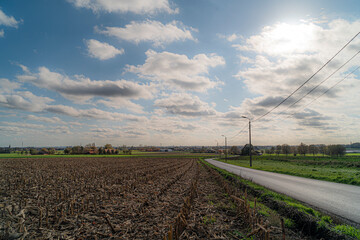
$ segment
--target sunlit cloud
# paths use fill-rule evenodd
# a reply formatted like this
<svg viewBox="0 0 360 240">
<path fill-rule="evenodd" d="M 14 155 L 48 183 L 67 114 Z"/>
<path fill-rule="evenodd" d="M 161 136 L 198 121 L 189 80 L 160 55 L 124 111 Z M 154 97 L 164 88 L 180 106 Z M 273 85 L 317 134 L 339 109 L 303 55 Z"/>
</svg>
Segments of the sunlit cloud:
<svg viewBox="0 0 360 240">
<path fill-rule="evenodd" d="M 133 42 L 137 44 L 141 42 L 152 42 L 156 46 L 161 46 L 177 41 L 182 41 L 189 40 L 196 41 L 191 32 L 195 32 L 198 30 L 188 27 L 184 26 L 181 22 L 173 21 L 167 24 L 164 24 L 158 21 L 147 20 L 143 22 L 132 22 L 128 24 L 123 28 L 119 27 L 105 27 L 104 29 L 97 27 L 95 29 L 96 32 L 110 36 L 115 37 L 120 40 L 123 40 Z"/>
<path fill-rule="evenodd" d="M 106 43 L 100 42 L 96 40 L 92 39 L 88 40 L 87 39 L 86 43 L 88 50 L 89 56 L 101 60 L 107 60 L 113 58 L 117 55 L 121 55 L 124 54 L 124 49 L 118 49 L 113 46 Z"/>
<path fill-rule="evenodd" d="M 192 59 L 187 57 L 188 56 L 167 52 L 159 53 L 149 49 L 146 53 L 147 58 L 145 64 L 136 66 L 127 66 L 127 71 L 137 73 L 142 77 L 158 82 L 162 82 L 172 88 L 178 89 L 198 91 L 205 91 L 210 88 L 213 88 L 221 83 L 213 81 L 207 76 L 209 69 L 218 66 L 225 65 L 225 61 L 223 57 L 212 54 L 208 55 L 202 54 L 195 55 Z"/>
<path fill-rule="evenodd" d="M 85 8 L 90 9 L 95 12 L 100 12 L 102 11 L 111 13 L 116 12 L 120 13 L 131 12 L 138 14 L 153 14 L 157 12 L 166 12 L 170 14 L 177 13 L 179 9 L 172 9 L 169 4 L 168 0 L 133 0 L 131 1 L 123 0 L 67 0 L 79 8 Z"/>
</svg>

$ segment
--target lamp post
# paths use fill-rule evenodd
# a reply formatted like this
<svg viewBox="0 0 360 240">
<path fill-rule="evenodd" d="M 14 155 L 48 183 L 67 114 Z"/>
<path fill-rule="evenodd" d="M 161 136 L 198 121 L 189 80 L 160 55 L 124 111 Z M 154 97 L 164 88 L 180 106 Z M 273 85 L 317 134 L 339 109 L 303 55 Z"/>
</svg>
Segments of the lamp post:
<svg viewBox="0 0 360 240">
<path fill-rule="evenodd" d="M 251 122 L 250 118 L 246 117 L 247 116 L 242 116 L 242 118 L 245 118 L 249 120 L 249 151 L 250 163 L 250 167 L 252 167 L 252 155 L 251 140 Z"/>
<path fill-rule="evenodd" d="M 225 138 L 225 161 L 227 161 L 227 137 L 225 135 L 221 135 Z"/>
</svg>

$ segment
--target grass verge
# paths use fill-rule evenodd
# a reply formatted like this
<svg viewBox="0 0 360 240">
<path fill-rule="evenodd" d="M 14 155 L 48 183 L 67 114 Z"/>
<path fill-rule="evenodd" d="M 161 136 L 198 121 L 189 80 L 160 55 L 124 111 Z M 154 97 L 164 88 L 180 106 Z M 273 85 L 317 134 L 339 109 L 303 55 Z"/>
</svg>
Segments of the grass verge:
<svg viewBox="0 0 360 240">
<path fill-rule="evenodd" d="M 260 170 L 279 173 L 308 178 L 329 181 L 360 186 L 360 174 L 359 170 L 360 164 L 360 158 L 352 159 L 354 158 L 344 159 L 317 159 L 299 158 L 282 158 L 276 159 L 272 157 L 268 158 L 263 157 L 261 158 L 258 157 L 253 160 L 253 164 L 252 168 Z M 249 160 L 243 157 L 237 160 L 227 160 L 226 163 L 227 163 L 243 167 L 249 167 Z M 223 159 L 219 160 L 224 162 Z"/>
</svg>

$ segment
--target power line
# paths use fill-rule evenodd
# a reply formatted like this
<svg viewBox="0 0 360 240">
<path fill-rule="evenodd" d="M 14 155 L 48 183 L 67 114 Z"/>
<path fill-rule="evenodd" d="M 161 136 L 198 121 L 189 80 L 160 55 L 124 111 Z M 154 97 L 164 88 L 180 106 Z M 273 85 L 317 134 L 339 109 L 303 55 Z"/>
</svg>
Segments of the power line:
<svg viewBox="0 0 360 240">
<path fill-rule="evenodd" d="M 237 134 L 229 138 L 230 139 L 232 139 L 239 135 L 243 132 L 244 132 L 245 128 L 247 128 L 248 124 L 246 124 Z"/>
<path fill-rule="evenodd" d="M 258 118 L 254 120 L 253 121 L 253 122 L 257 121 L 262 118 L 266 116 L 281 105 L 292 96 L 301 88 L 307 83 L 317 74 L 334 59 L 337 55 L 351 43 L 360 33 L 359 31 L 355 36 L 344 45 L 335 55 L 331 58 L 319 69 L 309 78 L 294 91 L 288 96 L 284 99 L 278 104 L 270 110 Z"/>
<path fill-rule="evenodd" d="M 329 88 L 324 92 L 322 94 L 315 98 L 310 102 L 304 106 L 302 110 L 303 110 L 318 99 L 327 93 L 334 88 L 339 84 L 349 77 L 352 74 L 360 68 L 360 66 L 359 66 L 353 70 L 353 71 L 348 74 L 342 79 Z M 286 118 L 288 118 L 296 114 L 298 112 L 294 112 L 296 113 L 293 113 Z"/>
<path fill-rule="evenodd" d="M 312 88 L 312 89 L 299 99 L 284 110 L 281 112 L 277 114 L 279 115 L 285 113 L 288 109 L 293 107 L 294 106 L 311 93 L 318 88 L 318 87 L 329 79 L 342 68 L 346 65 L 357 56 L 360 52 L 359 50 L 356 54 L 355 54 L 343 64 L 339 67 L 332 73 L 326 78 L 318 84 Z"/>
<path fill-rule="evenodd" d="M 302 110 L 295 112 L 286 116 L 285 118 L 281 119 L 280 118 L 281 122 L 286 120 L 287 119 L 304 110 L 310 105 L 324 95 L 334 88 L 339 84 L 348 78 L 348 77 L 359 69 L 360 69 L 360 66 L 359 66 L 356 68 L 339 81 L 329 88 L 324 92 L 320 95 L 315 98 L 310 102 L 302 107 Z"/>
</svg>

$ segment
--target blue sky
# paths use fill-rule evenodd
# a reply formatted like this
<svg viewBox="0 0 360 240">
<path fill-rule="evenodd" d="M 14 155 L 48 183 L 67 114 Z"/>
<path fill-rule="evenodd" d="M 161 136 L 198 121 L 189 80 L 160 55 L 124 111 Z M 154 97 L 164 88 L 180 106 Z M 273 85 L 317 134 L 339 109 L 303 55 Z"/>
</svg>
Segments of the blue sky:
<svg viewBox="0 0 360 240">
<path fill-rule="evenodd" d="M 223 134 L 228 137 L 229 145 L 241 145 L 247 142 L 246 120 L 243 115 L 255 120 L 274 107 L 304 82 L 360 31 L 360 4 L 356 1 L 198 1 L 142 0 L 127 1 L 117 0 L 39 0 L 35 1 L 15 0 L 0 2 L 0 146 L 51 146 L 84 144 L 95 142 L 99 145 L 110 143 L 114 145 L 214 145 L 223 143 Z M 359 36 L 329 64 L 291 98 L 270 114 L 253 123 L 254 145 L 333 143 L 344 143 L 360 141 L 356 133 L 360 129 L 358 103 L 360 99 L 356 90 L 360 87 L 358 71 L 352 72 L 360 63 L 357 55 L 343 67 L 337 71 L 340 66 L 360 50 Z M 323 81 L 321 85 L 307 95 L 310 90 Z M 291 105 L 305 95 L 299 104 Z"/>
</svg>

